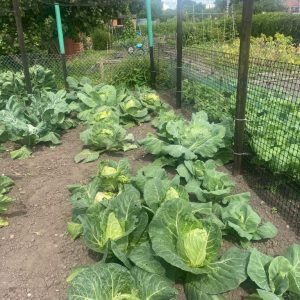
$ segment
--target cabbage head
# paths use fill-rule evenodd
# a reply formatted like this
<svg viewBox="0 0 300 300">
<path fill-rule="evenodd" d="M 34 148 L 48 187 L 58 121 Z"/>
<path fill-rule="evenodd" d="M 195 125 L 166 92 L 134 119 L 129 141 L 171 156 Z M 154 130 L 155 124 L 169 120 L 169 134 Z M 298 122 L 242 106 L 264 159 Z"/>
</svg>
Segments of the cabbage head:
<svg viewBox="0 0 300 300">
<path fill-rule="evenodd" d="M 203 266 L 206 256 L 206 250 L 208 238 L 208 232 L 204 229 L 195 228 L 186 233 L 182 234 L 179 238 L 177 244 L 177 248 L 180 253 L 185 256 L 188 263 L 191 267 L 199 267 Z"/>
<path fill-rule="evenodd" d="M 117 162 L 110 160 L 101 161 L 98 167 L 97 177 L 101 180 L 99 185 L 101 190 L 107 192 L 117 192 L 121 189 L 124 184 L 130 183 L 131 179 L 131 174 L 129 161 L 126 159 L 122 159 Z"/>
</svg>

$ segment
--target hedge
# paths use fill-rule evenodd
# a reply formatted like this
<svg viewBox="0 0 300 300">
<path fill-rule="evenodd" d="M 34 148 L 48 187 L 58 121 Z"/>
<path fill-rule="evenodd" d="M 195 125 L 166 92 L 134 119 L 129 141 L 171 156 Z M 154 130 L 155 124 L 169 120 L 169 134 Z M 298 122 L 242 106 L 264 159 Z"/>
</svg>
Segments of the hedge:
<svg viewBox="0 0 300 300">
<path fill-rule="evenodd" d="M 252 36 L 259 37 L 262 33 L 268 36 L 274 36 L 278 32 L 283 34 L 286 36 L 291 36 L 295 43 L 300 43 L 300 14 L 278 13 L 266 13 L 264 14 L 258 14 L 253 17 Z M 241 25 L 241 20 L 242 19 L 238 18 L 237 23 L 239 32 Z"/>
<path fill-rule="evenodd" d="M 264 34 L 267 36 L 273 36 L 278 32 L 293 38 L 294 43 L 300 43 L 300 14 L 278 13 L 265 13 L 254 15 L 253 19 L 252 36 L 258 37 Z M 203 41 L 203 37 L 205 41 L 218 40 L 222 40 L 224 37 L 224 19 L 220 18 L 219 20 L 207 20 L 195 23 L 189 22 L 184 22 L 184 45 L 201 44 Z M 176 20 L 174 19 L 163 22 L 154 25 L 153 31 L 156 36 L 170 35 L 169 36 L 175 35 L 176 31 Z M 231 38 L 233 34 L 232 29 L 232 18 L 226 19 L 225 39 L 227 40 Z M 236 16 L 236 26 L 239 34 L 241 27 L 241 16 Z M 147 34 L 146 26 L 141 26 L 143 34 Z"/>
</svg>

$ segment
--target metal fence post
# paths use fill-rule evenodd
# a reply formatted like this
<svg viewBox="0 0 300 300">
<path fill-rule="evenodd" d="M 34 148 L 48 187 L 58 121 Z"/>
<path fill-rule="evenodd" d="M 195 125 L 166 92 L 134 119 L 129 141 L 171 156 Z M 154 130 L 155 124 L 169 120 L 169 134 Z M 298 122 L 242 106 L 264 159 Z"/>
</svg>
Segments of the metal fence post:
<svg viewBox="0 0 300 300">
<path fill-rule="evenodd" d="M 61 20 L 60 7 L 58 3 L 54 3 L 55 9 L 56 20 L 58 35 L 60 50 L 62 65 L 63 74 L 64 80 L 64 84 L 66 91 L 69 88 L 67 80 L 68 75 L 67 70 L 65 52 L 64 39 L 63 35 L 62 24 Z"/>
<path fill-rule="evenodd" d="M 182 102 L 182 42 L 183 34 L 182 21 L 183 5 L 183 1 L 181 0 L 177 0 L 177 58 L 176 79 L 176 106 L 177 108 L 181 108 Z"/>
<path fill-rule="evenodd" d="M 249 62 L 250 42 L 252 23 L 254 0 L 243 0 L 243 10 L 241 31 L 240 44 L 239 62 L 238 77 L 237 92 L 236 105 L 235 126 L 234 143 L 234 156 L 233 175 L 240 175 L 242 167 L 242 158 L 244 154 L 244 138 L 246 118 L 245 119 L 246 108 L 247 92 L 248 80 Z"/>
<path fill-rule="evenodd" d="M 30 95 L 32 92 L 32 88 L 30 78 L 29 66 L 26 51 L 24 39 L 24 36 L 22 22 L 20 9 L 19 2 L 18 0 L 12 0 L 13 4 L 14 12 L 16 23 L 18 38 L 21 54 L 22 61 L 24 72 L 25 82 L 27 91 Z"/>
<path fill-rule="evenodd" d="M 152 19 L 152 15 L 151 0 L 146 0 L 146 6 L 147 20 L 148 40 L 150 57 L 150 61 L 151 81 L 151 85 L 153 89 L 155 87 L 156 75 L 155 65 L 154 58 L 153 38 L 153 32 Z"/>
</svg>

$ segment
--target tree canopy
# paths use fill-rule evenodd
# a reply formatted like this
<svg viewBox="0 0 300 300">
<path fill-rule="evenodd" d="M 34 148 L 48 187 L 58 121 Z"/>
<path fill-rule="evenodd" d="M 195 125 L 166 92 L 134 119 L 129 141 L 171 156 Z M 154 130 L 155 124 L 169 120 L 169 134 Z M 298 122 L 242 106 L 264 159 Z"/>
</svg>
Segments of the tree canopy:
<svg viewBox="0 0 300 300">
<path fill-rule="evenodd" d="M 286 11 L 286 7 L 284 1 L 282 0 L 256 0 L 254 4 L 254 13 L 256 14 L 264 12 L 279 12 Z M 230 5 L 234 5 L 234 8 L 236 12 L 240 13 L 242 9 L 243 0 L 230 0 Z M 215 0 L 216 10 L 220 11 L 224 11 L 226 8 L 227 0 Z"/>
<path fill-rule="evenodd" d="M 89 34 L 96 28 L 106 23 L 114 16 L 125 11 L 128 5 L 133 13 L 135 13 L 143 9 L 145 0 L 57 0 L 61 7 L 61 12 L 64 34 L 76 40 L 81 32 Z M 25 37 L 25 41 L 28 50 L 47 49 L 52 40 L 56 37 L 54 2 L 53 0 L 19 0 Z M 0 36 L 0 54 L 18 53 L 17 35 L 13 9 L 11 0 L 0 0 L 1 13 L 0 24 L 1 29 Z"/>
</svg>

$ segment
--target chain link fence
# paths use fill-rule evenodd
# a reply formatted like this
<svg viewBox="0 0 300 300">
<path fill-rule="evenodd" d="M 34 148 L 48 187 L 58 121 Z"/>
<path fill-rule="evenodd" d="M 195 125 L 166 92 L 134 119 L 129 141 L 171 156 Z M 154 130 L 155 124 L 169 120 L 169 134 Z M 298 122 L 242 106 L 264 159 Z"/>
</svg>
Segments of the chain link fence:
<svg viewBox="0 0 300 300">
<path fill-rule="evenodd" d="M 265 60 L 258 58 L 250 58 L 248 94 L 246 116 L 245 157 L 244 172 L 250 186 L 268 203 L 273 206 L 272 211 L 280 214 L 286 218 L 287 222 L 299 232 L 300 228 L 300 66 L 291 64 Z M 183 104 L 195 110 L 206 110 L 211 121 L 219 121 L 228 117 L 234 119 L 235 113 L 238 65 L 238 56 L 199 47 L 191 47 L 183 49 Z M 162 70 L 171 76 L 169 92 L 174 93 L 175 89 L 176 59 L 176 52 L 175 48 L 166 44 L 159 44 L 157 51 L 159 57 L 158 62 L 169 66 L 169 70 Z M 166 89 L 160 83 L 158 89 Z"/>
</svg>

